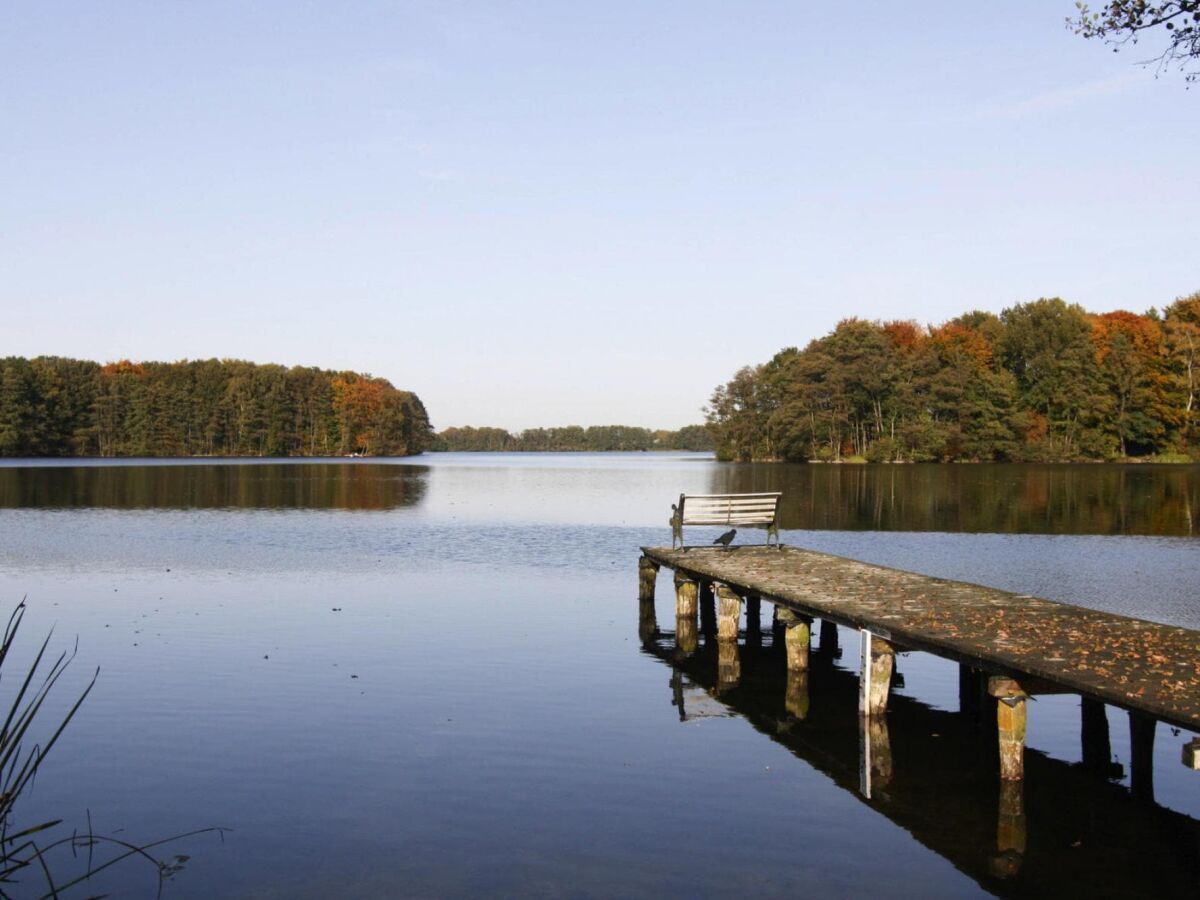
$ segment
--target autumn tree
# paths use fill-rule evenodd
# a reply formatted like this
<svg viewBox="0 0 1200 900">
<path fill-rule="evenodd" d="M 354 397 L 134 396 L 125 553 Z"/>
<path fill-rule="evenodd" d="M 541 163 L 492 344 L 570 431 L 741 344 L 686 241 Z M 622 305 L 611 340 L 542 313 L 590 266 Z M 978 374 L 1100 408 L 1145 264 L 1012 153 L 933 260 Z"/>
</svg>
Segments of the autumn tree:
<svg viewBox="0 0 1200 900">
<path fill-rule="evenodd" d="M 1183 444 L 1195 446 L 1200 440 L 1200 412 L 1197 408 L 1200 385 L 1200 291 L 1189 296 L 1179 298 L 1167 307 L 1164 313 L 1168 368 L 1174 377 L 1177 409 Z"/>
</svg>

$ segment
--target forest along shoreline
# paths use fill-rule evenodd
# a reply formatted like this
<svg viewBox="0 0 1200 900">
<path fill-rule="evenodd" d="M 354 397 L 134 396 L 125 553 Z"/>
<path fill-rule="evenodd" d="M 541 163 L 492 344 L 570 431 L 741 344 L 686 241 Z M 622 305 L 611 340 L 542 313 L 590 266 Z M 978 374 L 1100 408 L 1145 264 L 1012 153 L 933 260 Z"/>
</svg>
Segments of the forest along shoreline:
<svg viewBox="0 0 1200 900">
<path fill-rule="evenodd" d="M 388 380 L 358 373 L 215 359 L 166 363 L 122 361 L 103 365 L 90 361 L 44 356 L 31 359 L 16 357 L 0 358 L 0 457 L 190 457 L 401 456 L 417 454 L 428 448 L 432 434 L 426 409 L 415 393 L 397 389 Z"/>
<path fill-rule="evenodd" d="M 1200 462 L 1200 414 L 1197 409 L 1200 374 L 1200 296 L 1199 292 L 1143 314 L 1121 311 L 1093 315 L 1056 297 L 1005 308 L 999 315 L 973 310 L 939 326 L 926 327 L 912 321 L 880 322 L 849 318 L 802 349 L 786 347 L 765 364 L 744 367 L 713 393 L 706 412 L 719 459 L 746 461 L 898 462 L 995 461 L 1063 462 L 1147 459 L 1156 462 Z"/>
</svg>

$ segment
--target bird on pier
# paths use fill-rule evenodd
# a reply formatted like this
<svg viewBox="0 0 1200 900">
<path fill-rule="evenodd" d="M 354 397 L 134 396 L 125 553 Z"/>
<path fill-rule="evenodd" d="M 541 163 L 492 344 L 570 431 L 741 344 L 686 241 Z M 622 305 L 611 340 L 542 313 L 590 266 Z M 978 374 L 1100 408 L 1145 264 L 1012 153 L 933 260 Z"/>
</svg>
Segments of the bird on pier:
<svg viewBox="0 0 1200 900">
<path fill-rule="evenodd" d="M 720 545 L 728 549 L 736 534 L 736 528 L 733 528 L 721 535 L 713 541 L 714 545 Z"/>
</svg>

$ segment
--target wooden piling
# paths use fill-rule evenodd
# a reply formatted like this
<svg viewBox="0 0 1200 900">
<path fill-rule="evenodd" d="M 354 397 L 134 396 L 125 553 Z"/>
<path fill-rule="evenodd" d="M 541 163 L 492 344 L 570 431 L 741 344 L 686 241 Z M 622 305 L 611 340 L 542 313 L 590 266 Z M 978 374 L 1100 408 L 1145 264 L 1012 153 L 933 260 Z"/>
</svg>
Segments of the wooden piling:
<svg viewBox="0 0 1200 900">
<path fill-rule="evenodd" d="M 1135 797 L 1149 801 L 1154 800 L 1153 766 L 1153 751 L 1157 719 L 1130 710 L 1129 717 L 1130 724 L 1131 774 L 1131 791 Z"/>
<path fill-rule="evenodd" d="M 676 616 L 690 616 L 694 618 L 697 612 L 697 601 L 698 585 L 696 581 L 676 573 L 674 581 L 676 596 Z"/>
<path fill-rule="evenodd" d="M 660 565 L 644 555 L 639 560 L 639 600 L 652 602 L 654 599 L 657 575 Z"/>
<path fill-rule="evenodd" d="M 738 636 L 739 624 L 742 611 L 742 598 L 728 586 L 721 584 L 716 587 L 718 606 L 718 641 L 736 640 Z"/>
<path fill-rule="evenodd" d="M 1001 780 L 1006 781 L 1021 781 L 1024 776 L 1024 748 L 1026 728 L 1026 693 L 1014 679 L 1003 677 L 990 677 L 988 688 L 989 694 L 997 699 L 997 722 Z"/>
<path fill-rule="evenodd" d="M 981 671 L 971 666 L 961 663 L 958 667 L 958 702 L 959 712 L 967 716 L 972 720 L 977 720 L 984 705 L 983 699 L 986 694 L 986 681 Z"/>
<path fill-rule="evenodd" d="M 809 667 L 809 654 L 811 639 L 811 619 L 786 608 L 777 608 L 778 618 L 785 628 L 785 641 L 788 672 L 800 672 L 807 671 Z"/>
<path fill-rule="evenodd" d="M 839 643 L 838 628 L 835 622 L 822 618 L 819 634 L 818 651 L 829 658 L 835 658 L 839 656 Z"/>
<path fill-rule="evenodd" d="M 1106 713 L 1106 707 L 1103 702 L 1086 697 L 1081 697 L 1081 758 L 1083 767 L 1105 777 L 1111 774 L 1112 758 L 1109 725 Z"/>
<path fill-rule="evenodd" d="M 890 643 L 863 628 L 861 635 L 861 660 L 859 710 L 860 715 L 869 716 L 883 714 L 886 710 L 894 664 L 895 649 Z"/>
<path fill-rule="evenodd" d="M 703 580 L 699 582 L 700 631 L 707 641 L 715 638 L 717 629 L 716 620 L 716 606 L 712 582 Z"/>
<path fill-rule="evenodd" d="M 746 605 L 746 618 L 745 641 L 747 647 L 759 648 L 762 644 L 761 615 L 761 600 L 758 594 L 748 594 L 745 599 Z"/>
</svg>

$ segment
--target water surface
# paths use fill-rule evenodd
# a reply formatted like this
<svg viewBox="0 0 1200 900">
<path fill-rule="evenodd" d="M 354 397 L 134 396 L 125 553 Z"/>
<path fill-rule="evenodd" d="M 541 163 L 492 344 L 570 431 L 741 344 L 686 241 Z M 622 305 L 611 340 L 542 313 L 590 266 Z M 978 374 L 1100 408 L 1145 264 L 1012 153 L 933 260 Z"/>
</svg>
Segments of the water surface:
<svg viewBox="0 0 1200 900">
<path fill-rule="evenodd" d="M 637 546 L 669 541 L 668 506 L 680 492 L 784 489 L 784 542 L 1199 628 L 1200 543 L 1189 534 L 1198 491 L 1196 467 L 1000 466 L 733 466 L 686 454 L 440 454 L 402 461 L 6 465 L 0 468 L 0 582 L 10 603 L 29 596 L 28 643 L 54 624 L 61 644 L 80 639 L 63 702 L 98 664 L 101 680 L 28 798 L 27 815 L 50 814 L 143 841 L 210 824 L 231 827 L 224 840 L 193 838 L 167 897 L 440 894 L 601 895 L 787 893 L 943 895 L 1038 893 L 1052 873 L 1069 874 L 1080 893 L 1194 895 L 1199 876 L 1200 776 L 1178 764 L 1186 734 L 1158 726 L 1152 798 L 1131 791 L 1127 716 L 1109 708 L 1110 759 L 1084 758 L 1078 697 L 1050 695 L 1030 704 L 1027 850 L 1015 872 L 996 859 L 998 805 L 992 743 L 960 708 L 957 667 L 917 652 L 899 658 L 904 681 L 888 716 L 895 770 L 889 792 L 864 799 L 859 785 L 853 635 L 815 651 L 810 711 L 803 721 L 787 710 L 787 687 L 768 617 L 742 647 L 743 681 L 722 691 L 712 641 L 685 662 L 673 655 L 670 579 L 659 585 L 658 637 L 639 641 L 636 584 Z M 153 893 L 153 874 L 130 862 L 101 885 L 128 896 Z"/>
</svg>

